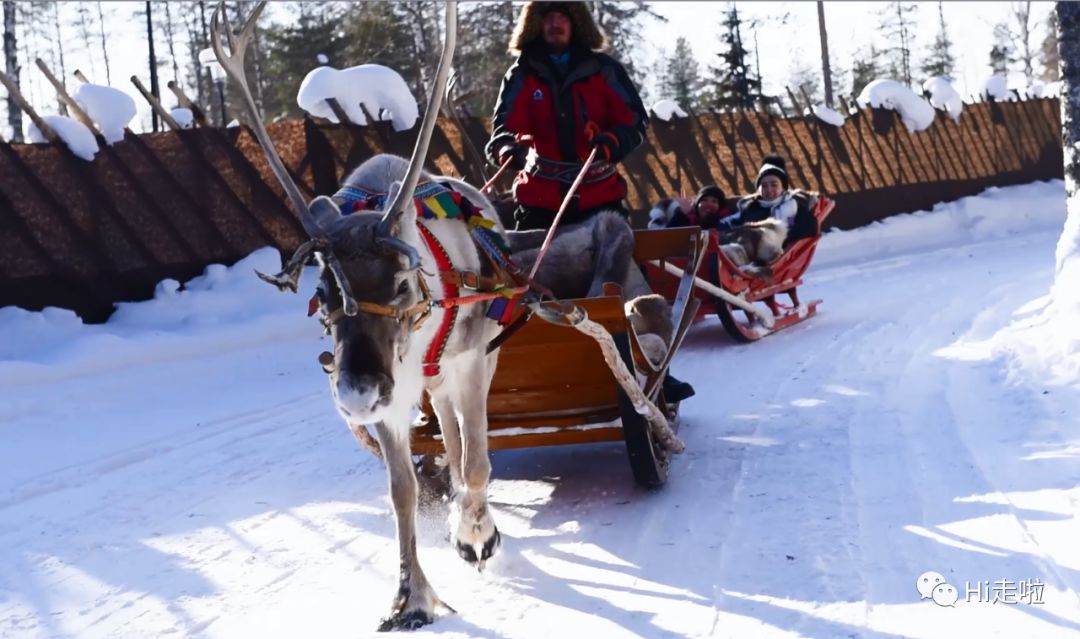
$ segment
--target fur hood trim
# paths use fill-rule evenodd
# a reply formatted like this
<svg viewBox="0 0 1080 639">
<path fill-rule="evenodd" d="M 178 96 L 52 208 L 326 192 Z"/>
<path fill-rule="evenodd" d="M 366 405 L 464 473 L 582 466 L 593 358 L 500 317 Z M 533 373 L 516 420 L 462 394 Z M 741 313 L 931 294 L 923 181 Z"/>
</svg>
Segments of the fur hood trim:
<svg viewBox="0 0 1080 639">
<path fill-rule="evenodd" d="M 586 2 L 527 2 L 522 9 L 509 43 L 509 53 L 519 56 L 527 46 L 542 38 L 542 15 L 553 5 L 560 5 L 570 17 L 573 26 L 572 39 L 573 44 L 582 48 L 594 51 L 603 51 L 608 45 L 606 36 L 594 20 Z"/>
</svg>

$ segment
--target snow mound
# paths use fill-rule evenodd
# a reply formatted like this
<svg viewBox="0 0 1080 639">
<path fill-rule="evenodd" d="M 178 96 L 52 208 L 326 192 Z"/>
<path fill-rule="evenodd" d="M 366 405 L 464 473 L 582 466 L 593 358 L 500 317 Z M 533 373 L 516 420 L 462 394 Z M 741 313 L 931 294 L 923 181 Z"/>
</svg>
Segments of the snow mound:
<svg viewBox="0 0 1080 639">
<path fill-rule="evenodd" d="M 369 122 L 359 104 L 363 104 L 373 117 L 391 120 L 395 131 L 407 130 L 415 125 L 419 115 L 417 103 L 403 78 L 393 69 L 378 64 L 365 64 L 341 70 L 328 66 L 321 66 L 309 72 L 302 82 L 297 97 L 297 104 L 311 115 L 338 122 L 337 118 L 325 100 L 335 98 L 353 124 L 364 126 Z"/>
<path fill-rule="evenodd" d="M 49 307 L 38 313 L 15 307 L 0 308 L 0 333 L 6 337 L 0 343 L 0 385 L 25 373 L 27 366 L 69 363 L 79 370 L 101 370 L 197 350 L 231 349 L 249 340 L 252 327 L 261 326 L 273 332 L 310 329 L 310 318 L 305 317 L 308 295 L 313 291 L 316 274 L 313 267 L 305 268 L 300 295 L 285 295 L 258 279 L 252 270 L 272 273 L 280 270 L 281 262 L 277 249 L 267 247 L 257 250 L 230 267 L 219 264 L 208 265 L 203 274 L 182 285 L 172 278 L 160 281 L 151 300 L 118 303 L 116 311 L 105 324 L 84 324 L 73 311 Z M 209 334 L 225 336 L 208 340 Z M 149 342 L 157 346 L 148 350 Z"/>
<path fill-rule="evenodd" d="M 984 97 L 996 100 L 1015 100 L 1016 96 L 1008 90 L 1006 77 L 1002 75 L 994 75 L 989 77 L 984 81 L 982 93 Z"/>
<path fill-rule="evenodd" d="M 842 114 L 823 104 L 815 104 L 812 109 L 807 108 L 804 113 L 806 115 L 814 115 L 820 120 L 836 127 L 841 127 L 845 123 L 846 119 Z"/>
<path fill-rule="evenodd" d="M 931 126 L 936 112 L 929 102 L 918 96 L 908 87 L 896 81 L 887 79 L 879 79 L 871 82 L 866 86 L 857 98 L 859 106 L 868 106 L 898 111 L 907 129 L 911 132 L 924 130 Z"/>
<path fill-rule="evenodd" d="M 189 129 L 194 128 L 194 116 L 192 111 L 187 108 L 178 107 L 171 110 L 170 114 L 183 129 Z"/>
<path fill-rule="evenodd" d="M 834 229 L 824 234 L 815 256 L 814 266 L 859 262 L 876 257 L 913 253 L 1003 238 L 1022 233 L 1038 231 L 1052 232 L 1060 229 L 1065 220 L 1064 183 L 1061 179 L 1000 188 L 992 187 L 977 195 L 935 205 L 932 210 L 895 215 L 862 227 L 846 231 Z"/>
<path fill-rule="evenodd" d="M 106 141 L 111 145 L 123 139 L 125 128 L 136 115 L 136 104 L 133 98 L 124 91 L 108 86 L 87 83 L 79 86 L 72 96 L 76 102 L 99 127 Z"/>
<path fill-rule="evenodd" d="M 1055 98 L 1060 97 L 1062 89 L 1062 81 L 1057 81 L 1045 83 L 1036 79 L 1029 88 L 1029 92 L 1033 97 L 1040 98 Z"/>
<path fill-rule="evenodd" d="M 47 115 L 42 118 L 57 134 L 65 143 L 74 155 L 88 161 L 92 161 L 99 149 L 95 135 L 83 124 L 73 119 L 58 115 Z M 35 124 L 31 123 L 28 133 L 29 138 L 32 143 L 47 143 L 46 139 Z"/>
<path fill-rule="evenodd" d="M 963 107 L 963 100 L 947 78 L 936 76 L 925 81 L 923 85 L 924 92 L 930 94 L 930 104 L 935 108 L 947 111 L 954 121 L 959 120 Z"/>
<path fill-rule="evenodd" d="M 670 121 L 673 117 L 682 118 L 688 117 L 688 115 L 673 99 L 661 99 L 651 105 L 650 110 L 656 118 L 665 121 Z"/>
</svg>

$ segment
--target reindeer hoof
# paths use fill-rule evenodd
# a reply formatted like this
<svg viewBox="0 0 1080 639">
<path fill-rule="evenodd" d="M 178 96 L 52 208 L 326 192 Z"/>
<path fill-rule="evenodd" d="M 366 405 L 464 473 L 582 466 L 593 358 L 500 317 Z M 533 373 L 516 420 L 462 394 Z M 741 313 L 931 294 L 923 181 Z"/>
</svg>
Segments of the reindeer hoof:
<svg viewBox="0 0 1080 639">
<path fill-rule="evenodd" d="M 459 541 L 456 545 L 457 552 L 465 561 L 471 565 L 475 565 L 478 569 L 482 570 L 487 560 L 491 558 L 501 544 L 501 535 L 496 527 L 492 536 L 480 546 L 480 556 L 477 555 L 477 546 L 466 544 Z"/>
<path fill-rule="evenodd" d="M 381 621 L 377 631 L 380 632 L 386 632 L 394 630 L 415 630 L 432 623 L 434 619 L 432 615 L 424 610 L 417 609 L 408 611 L 400 611 Z"/>
</svg>

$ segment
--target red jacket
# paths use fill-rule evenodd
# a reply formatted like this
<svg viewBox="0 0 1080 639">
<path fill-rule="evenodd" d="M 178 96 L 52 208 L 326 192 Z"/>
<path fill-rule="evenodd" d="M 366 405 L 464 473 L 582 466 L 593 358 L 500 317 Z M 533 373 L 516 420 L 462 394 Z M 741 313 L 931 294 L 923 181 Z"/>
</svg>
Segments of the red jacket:
<svg viewBox="0 0 1080 639">
<path fill-rule="evenodd" d="M 611 163 L 618 162 L 643 142 L 648 119 L 639 95 L 621 65 L 606 54 L 572 49 L 564 77 L 560 80 L 555 65 L 541 46 L 523 52 L 504 78 L 492 122 L 492 136 L 486 148 L 489 159 L 497 163 L 499 152 L 519 135 L 532 135 L 531 145 L 542 159 L 580 163 L 588 157 L 592 146 L 585 131 L 588 122 L 612 144 Z M 551 177 L 550 167 L 529 164 L 516 178 L 513 189 L 515 200 L 524 207 L 557 210 L 577 171 L 571 170 L 560 179 Z M 603 172 L 597 181 L 586 180 L 579 188 L 571 210 L 586 211 L 607 204 L 619 205 L 626 194 L 626 184 L 620 175 L 612 170 Z M 598 168 L 604 166 L 602 153 L 597 155 Z"/>
</svg>

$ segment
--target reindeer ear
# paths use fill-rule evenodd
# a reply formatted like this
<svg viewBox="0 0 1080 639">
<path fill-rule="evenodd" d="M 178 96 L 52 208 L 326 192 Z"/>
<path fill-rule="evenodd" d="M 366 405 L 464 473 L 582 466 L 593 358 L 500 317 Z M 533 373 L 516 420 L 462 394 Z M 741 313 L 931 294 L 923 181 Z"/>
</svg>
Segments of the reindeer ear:
<svg viewBox="0 0 1080 639">
<path fill-rule="evenodd" d="M 309 203 L 309 208 L 318 226 L 323 229 L 330 229 L 334 221 L 342 217 L 341 210 L 333 200 L 327 196 L 319 196 Z"/>
</svg>

